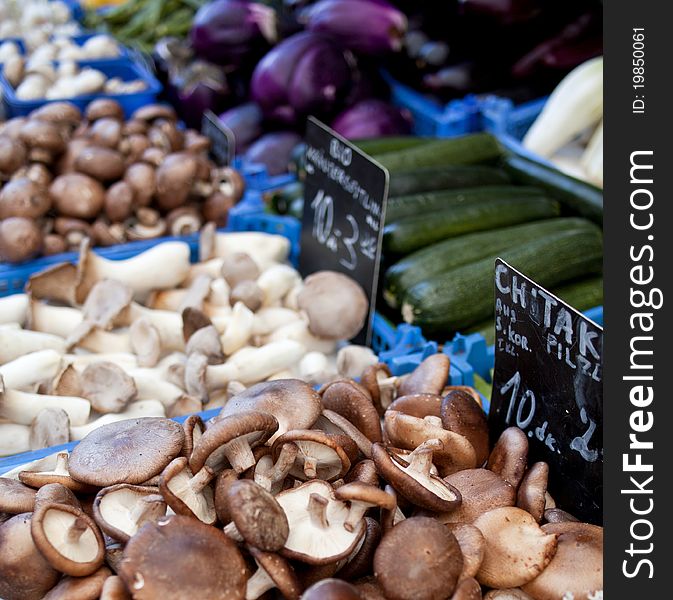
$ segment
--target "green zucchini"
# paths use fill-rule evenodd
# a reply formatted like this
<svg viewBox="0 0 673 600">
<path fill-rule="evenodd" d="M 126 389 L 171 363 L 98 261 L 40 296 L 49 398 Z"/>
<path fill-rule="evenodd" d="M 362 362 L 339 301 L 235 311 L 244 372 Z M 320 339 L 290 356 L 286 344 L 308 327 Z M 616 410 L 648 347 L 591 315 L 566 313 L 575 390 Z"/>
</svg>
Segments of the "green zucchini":
<svg viewBox="0 0 673 600">
<path fill-rule="evenodd" d="M 392 223 L 406 217 L 430 213 L 439 210 L 448 209 L 462 204 L 495 199 L 506 199 L 535 196 L 544 197 L 545 193 L 537 188 L 522 186 L 484 186 L 451 190 L 446 190 L 403 196 L 389 197 L 386 207 L 386 223 Z"/>
<path fill-rule="evenodd" d="M 439 167 L 429 167 L 393 173 L 390 178 L 389 187 L 389 197 L 393 197 L 435 191 L 489 185 L 504 185 L 510 183 L 511 179 L 503 170 L 492 167 L 477 165 L 446 165 Z"/>
<path fill-rule="evenodd" d="M 603 304 L 603 281 L 602 277 L 592 277 L 569 283 L 565 285 L 551 290 L 553 294 L 560 298 L 568 304 L 579 311 L 585 311 L 589 309 Z M 478 324 L 468 329 L 465 333 L 479 333 L 484 337 L 488 345 L 493 345 L 495 342 L 495 322 L 492 318 L 487 321 Z"/>
<path fill-rule="evenodd" d="M 426 214 L 411 216 L 385 226 L 383 242 L 384 251 L 398 255 L 405 254 L 445 239 L 467 233 L 492 229 L 521 223 L 559 216 L 559 207 L 556 201 L 537 196 L 516 198 L 479 200 Z"/>
<path fill-rule="evenodd" d="M 383 296 L 387 304 L 393 308 L 398 307 L 404 293 L 414 285 L 441 273 L 451 270 L 461 265 L 494 255 L 509 248 L 558 232 L 582 229 L 591 229 L 595 226 L 588 221 L 580 218 L 559 218 L 540 221 L 498 229 L 468 234 L 448 239 L 417 251 L 405 257 L 387 269 L 384 277 Z"/>
<path fill-rule="evenodd" d="M 390 137 L 372 138 L 364 139 L 352 141 L 352 143 L 364 152 L 373 157 L 385 153 L 406 150 L 423 145 L 434 140 L 435 138 L 411 136 L 388 136 Z"/>
<path fill-rule="evenodd" d="M 487 133 L 479 133 L 454 138 L 438 139 L 407 150 L 403 150 L 377 155 L 376 160 L 389 170 L 391 177 L 395 172 L 427 167 L 452 165 L 465 165 L 482 163 L 492 161 L 500 157 L 502 152 L 501 147 L 493 136 Z"/>
<path fill-rule="evenodd" d="M 420 326 L 429 333 L 447 333 L 464 330 L 468 327 L 486 319 L 493 314 L 494 300 L 494 257 L 492 256 L 446 272 L 413 286 L 405 295 L 402 306 L 402 315 L 405 321 Z M 589 230 L 560 232 L 502 252 L 498 256 L 541 285 L 549 289 L 576 278 L 600 273 L 602 265 L 602 235 L 599 228 L 595 227 Z"/>
<path fill-rule="evenodd" d="M 602 190 L 590 184 L 570 176 L 558 170 L 527 159 L 519 156 L 512 155 L 504 158 L 504 167 L 514 180 L 524 184 L 536 186 L 543 189 L 567 208 L 569 213 L 581 215 L 602 226 L 603 214 L 603 195 Z"/>
</svg>

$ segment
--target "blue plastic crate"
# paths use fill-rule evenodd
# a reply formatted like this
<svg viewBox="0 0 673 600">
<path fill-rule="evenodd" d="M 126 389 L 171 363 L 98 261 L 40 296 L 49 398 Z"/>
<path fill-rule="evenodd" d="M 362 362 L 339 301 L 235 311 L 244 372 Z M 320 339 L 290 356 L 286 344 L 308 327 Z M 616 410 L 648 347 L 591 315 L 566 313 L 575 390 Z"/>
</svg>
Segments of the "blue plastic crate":
<svg viewBox="0 0 673 600">
<path fill-rule="evenodd" d="M 131 60 L 112 64 L 101 61 L 79 61 L 77 66 L 94 68 L 101 71 L 109 78 L 118 77 L 125 81 L 140 79 L 146 82 L 148 88 L 143 91 L 131 94 L 101 94 L 85 95 L 66 99 L 77 106 L 83 111 L 90 102 L 99 98 L 109 98 L 118 101 L 123 108 L 127 119 L 137 109 L 145 105 L 156 102 L 162 87 L 158 80 L 150 73 Z M 2 88 L 3 104 L 7 118 L 27 115 L 32 111 L 48 103 L 57 101 L 59 99 L 21 100 L 16 97 L 14 88 L 6 81 L 4 77 L 0 77 L 0 87 Z"/>
<path fill-rule="evenodd" d="M 244 176 L 248 189 L 256 190 L 261 192 L 278 188 L 290 183 L 296 181 L 296 176 L 291 173 L 287 173 L 276 175 L 269 175 L 264 165 L 259 163 L 253 163 L 243 160 L 242 156 L 238 156 L 232 161 L 232 166 L 241 172 Z"/>
<path fill-rule="evenodd" d="M 414 133 L 421 136 L 452 137 L 475 132 L 479 130 L 480 124 L 480 105 L 476 96 L 469 95 L 460 100 L 453 100 L 446 104 L 442 105 L 428 98 L 421 93 L 395 80 L 390 74 L 383 72 L 383 77 L 390 87 L 392 104 L 409 110 L 414 120 Z"/>
</svg>

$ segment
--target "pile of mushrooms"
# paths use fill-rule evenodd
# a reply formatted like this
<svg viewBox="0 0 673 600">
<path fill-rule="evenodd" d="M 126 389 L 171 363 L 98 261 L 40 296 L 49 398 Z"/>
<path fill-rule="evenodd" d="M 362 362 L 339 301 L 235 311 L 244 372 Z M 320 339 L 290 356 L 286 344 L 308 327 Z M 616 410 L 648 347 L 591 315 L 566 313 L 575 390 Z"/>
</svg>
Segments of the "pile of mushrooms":
<svg viewBox="0 0 673 600">
<path fill-rule="evenodd" d="M 78 60 L 93 60 L 105 58 L 115 58 L 121 55 L 122 49 L 114 38 L 105 34 L 99 34 L 90 37 L 79 46 L 71 37 L 63 36 L 56 36 L 47 42 L 30 50 L 24 55 L 16 42 L 11 40 L 4 41 L 0 45 L 0 63 L 6 64 L 10 61 L 16 60 L 16 56 L 30 66 L 40 63 L 51 63 L 55 61 Z"/>
<path fill-rule="evenodd" d="M 80 33 L 81 29 L 79 23 L 72 19 L 71 10 L 66 3 L 59 0 L 0 0 L 0 38 L 12 38 L 21 37 L 29 49 L 36 48 L 40 45 L 46 43 L 51 35 L 66 35 L 71 36 Z"/>
<path fill-rule="evenodd" d="M 0 510 L 6 520 L 0 527 L 0 596 L 6 600 L 203 598 L 253 600 L 263 597 L 311 600 L 602 600 L 603 527 L 581 522 L 555 504 L 547 490 L 548 464 L 528 464 L 528 438 L 519 428 L 506 429 L 490 449 L 487 421 L 473 388 L 445 386 L 450 360 L 442 354 L 430 357 L 408 376 L 392 377 L 384 364 L 370 365 L 358 383 L 345 377 L 316 390 L 295 378 L 263 382 L 234 394 L 215 417 L 206 422 L 193 415 L 182 425 L 165 418 L 143 418 L 108 424 L 87 435 L 70 453 L 61 453 L 18 467 L 0 479 Z"/>
<path fill-rule="evenodd" d="M 96 428 L 111 422 L 145 416 L 177 416 L 223 406 L 233 394 L 262 381 L 290 377 L 320 385 L 342 376 L 357 377 L 378 360 L 370 348 L 345 344 L 363 327 L 369 306 L 364 291 L 353 280 L 338 273 L 323 271 L 304 279 L 286 262 L 291 245 L 286 237 L 257 232 L 217 233 L 211 225 L 201 233 L 202 262 L 190 264 L 190 246 L 183 242 L 164 242 L 126 260 L 109 260 L 98 255 L 83 241 L 78 264 L 61 263 L 31 277 L 25 293 L 0 299 L 0 456 L 80 440 Z"/>
<path fill-rule="evenodd" d="M 12 118 L 0 127 L 0 261 L 19 262 L 43 255 L 50 255 L 78 249 L 82 239 L 89 239 L 92 246 L 108 246 L 136 240 L 145 240 L 167 235 L 183 235 L 197 232 L 208 220 L 224 227 L 230 208 L 240 200 L 244 191 L 244 182 L 239 173 L 231 168 L 218 168 L 208 159 L 209 140 L 194 130 L 182 130 L 172 107 L 150 104 L 139 109 L 126 121 L 120 104 L 110 99 L 98 99 L 89 104 L 84 115 L 72 103 L 58 102 L 44 105 L 26 117 Z"/>
</svg>

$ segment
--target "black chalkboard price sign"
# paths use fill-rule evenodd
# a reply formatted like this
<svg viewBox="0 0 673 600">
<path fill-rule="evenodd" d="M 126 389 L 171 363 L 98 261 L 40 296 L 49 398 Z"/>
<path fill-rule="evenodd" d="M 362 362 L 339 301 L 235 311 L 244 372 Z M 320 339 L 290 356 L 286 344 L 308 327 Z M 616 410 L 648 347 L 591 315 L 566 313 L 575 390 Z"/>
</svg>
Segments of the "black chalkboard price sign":
<svg viewBox="0 0 673 600">
<path fill-rule="evenodd" d="M 221 122 L 219 118 L 212 111 L 208 110 L 204 112 L 202 120 L 202 134 L 210 139 L 211 143 L 211 147 L 210 154 L 218 166 L 227 166 L 231 163 L 235 142 L 233 132 Z"/>
<path fill-rule="evenodd" d="M 559 507 L 593 523 L 602 523 L 603 416 L 602 371 L 603 329 L 499 258 L 495 267 L 496 358 L 489 421 L 490 430 L 495 439 L 506 427 L 517 426 L 529 437 L 529 462 L 544 461 L 550 465 L 549 491 Z"/>
<path fill-rule="evenodd" d="M 301 240 L 300 271 L 304 277 L 318 270 L 333 270 L 349 275 L 361 285 L 370 299 L 370 309 L 367 325 L 353 341 L 357 343 L 369 343 L 371 339 L 372 318 L 377 286 L 389 177 L 387 171 L 356 147 L 316 119 L 310 117 L 307 124 L 306 137 L 306 173 Z"/>
</svg>

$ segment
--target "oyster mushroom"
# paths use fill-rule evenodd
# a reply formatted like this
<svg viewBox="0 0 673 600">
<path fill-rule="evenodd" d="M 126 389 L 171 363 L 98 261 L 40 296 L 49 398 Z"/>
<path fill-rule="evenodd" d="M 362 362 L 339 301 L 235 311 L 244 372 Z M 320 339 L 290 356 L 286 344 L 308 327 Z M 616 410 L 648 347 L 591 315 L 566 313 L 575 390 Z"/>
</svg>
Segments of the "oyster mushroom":
<svg viewBox="0 0 673 600">
<path fill-rule="evenodd" d="M 30 434 L 29 441 L 31 450 L 35 450 L 64 444 L 69 441 L 69 437 L 70 420 L 67 414 L 63 409 L 56 407 L 50 407 L 41 410 L 32 421 L 30 428 Z"/>
<path fill-rule="evenodd" d="M 137 395 L 137 389 L 133 378 L 128 375 L 123 369 L 113 363 L 102 361 L 87 366 L 81 374 L 79 380 L 82 396 L 91 402 L 92 407 L 98 412 L 103 414 L 110 413 L 117 413 L 123 411 L 126 407 Z"/>
</svg>

